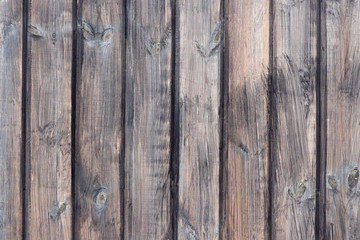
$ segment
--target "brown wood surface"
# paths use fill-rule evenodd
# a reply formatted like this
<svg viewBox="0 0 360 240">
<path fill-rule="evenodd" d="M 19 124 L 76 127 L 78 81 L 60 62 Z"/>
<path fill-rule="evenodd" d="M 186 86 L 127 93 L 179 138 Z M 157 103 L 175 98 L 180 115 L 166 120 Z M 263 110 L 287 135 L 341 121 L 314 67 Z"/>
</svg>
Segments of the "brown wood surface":
<svg viewBox="0 0 360 240">
<path fill-rule="evenodd" d="M 325 129 L 327 134 L 327 141 L 325 147 L 327 152 L 326 161 L 326 235 L 325 239 L 343 239 L 347 240 L 360 238 L 359 228 L 360 220 L 360 208 L 359 187 L 358 180 L 359 176 L 360 150 L 357 139 L 360 137 L 360 130 L 359 121 L 360 113 L 359 109 L 360 67 L 360 5 L 359 1 L 343 0 L 338 1 L 325 1 L 324 11 L 326 24 L 323 30 L 326 34 L 324 40 L 327 54 L 326 58 L 327 64 L 325 71 L 327 88 L 327 94 L 326 98 L 322 100 L 327 102 L 327 129 Z"/>
<path fill-rule="evenodd" d="M 225 56 L 225 78 L 224 131 L 223 190 L 221 194 L 223 198 L 223 222 L 222 239 L 269 239 L 267 222 L 268 216 L 269 197 L 268 186 L 269 182 L 268 167 L 269 162 L 268 153 L 267 95 L 269 67 L 269 40 L 269 27 L 270 2 L 265 0 L 257 1 L 240 0 L 242 1 L 225 1 L 225 25 L 227 30 L 226 41 L 227 50 Z"/>
<path fill-rule="evenodd" d="M 179 45 L 177 45 L 179 54 L 178 62 L 178 86 L 180 111 L 179 116 L 179 186 L 178 239 L 216 239 L 219 235 L 219 162 L 220 136 L 220 118 L 219 120 L 221 65 L 223 30 L 223 23 L 220 0 L 212 0 L 210 1 L 178 1 L 176 5 L 178 21 L 176 25 L 178 36 Z"/>
<path fill-rule="evenodd" d="M 32 0 L 29 9 L 28 44 L 27 100 L 26 112 L 26 134 L 27 138 L 26 157 L 27 161 L 26 170 L 26 187 L 27 193 L 25 206 L 27 210 L 26 219 L 26 239 L 71 239 L 72 233 L 72 208 L 71 181 L 71 96 L 72 48 L 72 1 L 68 0 L 59 1 L 55 0 Z"/>
<path fill-rule="evenodd" d="M 123 72 L 125 56 L 125 13 L 122 1 L 104 1 L 79 0 L 77 4 L 79 25 L 78 36 L 76 97 L 75 172 L 75 192 L 76 196 L 75 235 L 76 239 L 122 239 L 123 219 L 123 199 L 122 182 L 123 174 L 122 169 L 124 165 L 123 146 L 123 123 L 124 115 L 123 111 L 124 85 L 125 77 Z"/>
<path fill-rule="evenodd" d="M 272 219 L 272 239 L 315 239 L 315 209 L 316 187 L 316 81 L 317 56 L 318 16 L 318 2 L 309 0 L 297 1 L 274 1 L 273 48 L 273 71 L 274 75 L 273 84 L 273 120 L 272 177 L 273 190 Z"/>
<path fill-rule="evenodd" d="M 0 239 L 121 239 L 132 240 L 155 239 L 163 240 L 202 239 L 360 239 L 358 228 L 360 221 L 359 195 L 360 153 L 356 140 L 360 136 L 359 85 L 360 71 L 360 0 L 210 0 L 202 1 L 168 0 L 164 1 L 144 0 L 44 0 L 14 1 L 2 0 L 0 4 L 0 149 Z"/>
<path fill-rule="evenodd" d="M 22 61 L 22 23 L 23 19 L 22 12 L 23 7 L 21 1 L 1 1 L 0 6 L 0 26 L 2 30 L 0 37 L 0 121 L 0 182 L 0 239 L 8 239 L 10 240 L 22 238 L 22 213 L 22 154 L 23 150 L 22 141 L 22 72 L 23 68 Z"/>
<path fill-rule="evenodd" d="M 125 239 L 172 239 L 171 218 L 172 214 L 170 204 L 170 144 L 171 80 L 172 42 L 171 25 L 172 1 L 127 0 L 127 9 L 126 82 L 126 100 L 125 169 L 126 174 L 125 189 Z"/>
</svg>

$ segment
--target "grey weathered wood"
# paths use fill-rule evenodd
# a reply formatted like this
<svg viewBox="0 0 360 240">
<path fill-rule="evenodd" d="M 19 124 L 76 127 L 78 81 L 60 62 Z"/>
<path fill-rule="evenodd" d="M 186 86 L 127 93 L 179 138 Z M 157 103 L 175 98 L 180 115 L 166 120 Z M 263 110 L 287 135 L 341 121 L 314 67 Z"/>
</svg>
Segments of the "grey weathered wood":
<svg viewBox="0 0 360 240">
<path fill-rule="evenodd" d="M 27 138 L 26 159 L 27 163 L 26 167 L 27 175 L 26 181 L 27 199 L 26 206 L 27 212 L 26 239 L 71 239 L 72 233 L 72 207 L 71 184 L 71 94 L 72 50 L 72 1 L 68 0 L 61 1 L 53 0 L 32 0 L 29 14 L 28 41 L 29 50 L 28 54 L 27 95 L 26 134 Z"/>
<path fill-rule="evenodd" d="M 272 181 L 273 187 L 272 224 L 272 239 L 315 239 L 316 157 L 316 93 L 315 88 L 317 64 L 317 57 L 318 15 L 318 2 L 309 0 L 297 1 L 280 0 L 274 2 L 273 49 L 274 78 L 273 83 L 273 128 L 274 134 L 272 155 L 273 159 L 272 164 L 273 176 Z"/>
<path fill-rule="evenodd" d="M 321 101 L 326 101 L 327 106 L 326 111 L 327 128 L 325 128 L 327 135 L 327 141 L 325 147 L 327 152 L 326 161 L 326 235 L 325 239 L 359 239 L 360 210 L 359 206 L 360 202 L 360 193 L 358 181 L 359 175 L 360 151 L 358 144 L 360 133 L 359 119 L 360 115 L 359 106 L 360 106 L 359 91 L 360 86 L 359 82 L 360 76 L 360 2 L 351 0 L 342 0 L 338 1 L 325 1 L 324 11 L 326 23 L 324 31 L 326 33 L 324 41 L 326 50 L 326 58 L 321 59 L 328 62 L 324 74 L 326 74 L 326 97 Z"/>
<path fill-rule="evenodd" d="M 78 36 L 76 98 L 75 171 L 76 206 L 75 223 L 75 233 L 76 239 L 122 239 L 123 219 L 123 193 L 122 189 L 123 165 L 123 122 L 124 114 L 123 109 L 124 85 L 125 77 L 123 72 L 125 55 L 125 19 L 123 1 L 102 1 L 78 0 Z"/>
<path fill-rule="evenodd" d="M 21 160 L 22 150 L 22 119 L 21 115 L 22 101 L 22 13 L 22 3 L 19 1 L 2 1 L 0 4 L 0 24 L 2 31 L 0 38 L 0 122 L 0 190 L 0 239 L 22 239 L 22 224 L 22 164 Z"/>
<path fill-rule="evenodd" d="M 220 121 L 219 117 L 220 97 L 221 64 L 223 32 L 223 23 L 220 0 L 213 0 L 209 1 L 177 1 L 178 31 L 177 29 L 179 43 L 178 47 L 179 57 L 177 64 L 179 76 L 178 80 L 179 104 L 180 108 L 179 117 L 179 186 L 178 239 L 216 239 L 219 235 L 219 160 L 220 138 Z"/>
<path fill-rule="evenodd" d="M 269 202 L 268 183 L 269 179 L 268 170 L 268 152 L 267 96 L 269 67 L 269 27 L 270 1 L 265 0 L 255 1 L 242 0 L 240 1 L 225 1 L 225 24 L 227 31 L 226 39 L 225 70 L 225 87 L 224 122 L 223 189 L 222 212 L 223 222 L 222 239 L 268 239 L 268 210 Z"/>
<path fill-rule="evenodd" d="M 127 5 L 127 40 L 126 49 L 127 53 L 126 64 L 126 103 L 125 170 L 126 174 L 125 189 L 125 239 L 171 239 L 172 230 L 170 221 L 172 214 L 170 206 L 170 124 L 171 94 L 170 90 L 172 53 L 171 24 L 172 1 L 160 1 L 144 0 L 138 1 L 128 0 Z"/>
</svg>

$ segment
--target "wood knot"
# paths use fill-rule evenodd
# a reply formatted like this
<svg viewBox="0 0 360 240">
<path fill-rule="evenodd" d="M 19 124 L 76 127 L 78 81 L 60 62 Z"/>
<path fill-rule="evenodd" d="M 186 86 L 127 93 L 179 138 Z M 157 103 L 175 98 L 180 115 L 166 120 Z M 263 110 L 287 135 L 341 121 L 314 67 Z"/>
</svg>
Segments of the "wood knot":
<svg viewBox="0 0 360 240">
<path fill-rule="evenodd" d="M 41 38 L 43 37 L 43 33 L 40 29 L 40 28 L 32 24 L 31 23 L 28 27 L 28 31 L 32 37 L 37 38 Z"/>
<path fill-rule="evenodd" d="M 104 187 L 100 187 L 100 188 L 95 190 L 93 196 L 93 200 L 95 209 L 98 211 L 103 211 L 107 206 L 108 198 L 107 189 Z"/>
<path fill-rule="evenodd" d="M 49 217 L 53 220 L 57 219 L 62 213 L 64 213 L 67 207 L 67 202 L 61 202 L 54 204 L 56 205 L 55 208 L 50 211 L 49 212 Z"/>
<path fill-rule="evenodd" d="M 359 179 L 359 172 L 358 168 L 354 168 L 349 174 L 348 179 L 348 185 L 350 188 L 354 188 L 357 184 Z"/>
<path fill-rule="evenodd" d="M 293 199 L 297 201 L 299 201 L 312 200 L 316 198 L 316 192 L 312 192 L 311 190 L 308 190 L 306 185 L 305 182 L 300 182 L 294 190 L 290 188 L 288 189 L 287 194 Z"/>
<path fill-rule="evenodd" d="M 195 50 L 199 53 L 201 57 L 206 58 L 208 58 L 212 56 L 216 53 L 220 46 L 222 42 L 224 33 L 224 22 L 225 21 L 221 20 L 216 24 L 215 28 L 211 34 L 210 38 L 206 46 L 201 45 L 198 41 L 194 41 L 193 43 Z"/>
<path fill-rule="evenodd" d="M 93 26 L 85 21 L 83 21 L 81 26 L 78 27 L 82 30 L 82 35 L 85 40 L 89 42 L 91 46 L 95 46 L 98 45 L 102 47 L 109 45 L 112 41 L 113 37 L 113 28 L 109 28 L 105 29 L 101 32 L 97 32 Z"/>
<path fill-rule="evenodd" d="M 334 175 L 330 175 L 329 177 L 328 175 L 328 183 L 333 191 L 338 191 L 338 182 L 335 176 Z"/>
</svg>

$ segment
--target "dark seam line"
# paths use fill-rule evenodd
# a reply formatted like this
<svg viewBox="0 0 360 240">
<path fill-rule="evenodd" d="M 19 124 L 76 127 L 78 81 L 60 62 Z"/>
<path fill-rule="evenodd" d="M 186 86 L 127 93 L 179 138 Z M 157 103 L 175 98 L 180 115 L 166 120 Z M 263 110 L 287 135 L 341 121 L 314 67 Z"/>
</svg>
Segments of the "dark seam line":
<svg viewBox="0 0 360 240">
<path fill-rule="evenodd" d="M 224 40 L 222 46 L 220 58 L 220 63 L 221 67 L 220 72 L 220 107 L 219 111 L 220 131 L 219 135 L 220 139 L 219 146 L 219 194 L 219 235 L 220 235 L 219 239 L 222 239 L 223 227 L 223 216 L 224 208 L 223 210 L 224 204 L 223 205 L 225 189 L 223 178 L 224 176 L 223 170 L 224 172 L 224 156 L 225 152 L 224 148 L 225 144 L 224 134 L 225 120 L 224 115 L 225 117 L 225 86 L 228 84 L 225 84 L 226 77 L 225 68 L 225 54 L 228 45 L 224 43 L 227 41 L 226 33 L 227 35 L 227 24 L 225 10 L 225 0 L 221 0 L 221 17 L 224 22 Z"/>
<path fill-rule="evenodd" d="M 26 146 L 27 142 L 26 140 L 27 134 L 26 135 L 27 126 L 26 122 L 27 114 L 26 115 L 27 107 L 26 109 L 27 102 L 27 78 L 28 74 L 27 73 L 28 65 L 27 59 L 28 41 L 27 43 L 28 35 L 27 31 L 28 19 L 28 0 L 23 0 L 22 5 L 22 66 L 22 97 L 21 102 L 22 100 L 21 111 L 22 111 L 21 118 L 21 134 L 22 140 L 21 147 L 22 145 L 21 152 L 21 173 L 22 179 L 21 183 L 22 195 L 22 239 L 24 240 L 26 239 L 27 225 L 27 206 L 26 202 L 27 198 L 27 185 L 26 187 L 27 182 L 26 165 L 26 153 L 27 149 Z"/>
<path fill-rule="evenodd" d="M 72 238 L 75 240 L 76 238 L 76 228 L 75 224 L 77 215 L 76 214 L 76 179 L 75 175 L 76 171 L 76 139 L 75 134 L 76 136 L 76 93 L 77 71 L 77 62 L 78 64 L 77 57 L 78 35 L 79 33 L 77 27 L 77 17 L 78 17 L 77 1 L 73 0 L 73 31 L 72 54 L 72 66 L 71 89 L 71 107 L 72 105 L 71 112 L 71 183 L 72 205 Z"/>
<path fill-rule="evenodd" d="M 127 1 L 123 0 L 123 20 L 122 18 L 123 23 L 123 27 L 122 31 L 124 32 L 124 38 L 122 44 L 123 57 L 122 60 L 122 97 L 121 95 L 122 101 L 121 111 L 122 113 L 121 119 L 122 129 L 122 143 L 120 156 L 119 163 L 119 171 L 121 184 L 120 189 L 121 212 L 122 226 L 120 230 L 120 239 L 125 239 L 125 160 L 126 138 L 126 116 L 125 118 L 126 110 L 126 80 L 127 52 L 126 48 L 127 40 L 127 29 L 128 15 L 126 14 L 127 10 Z"/>
<path fill-rule="evenodd" d="M 170 192 L 171 198 L 170 209 L 172 213 L 171 226 L 172 230 L 172 239 L 177 240 L 178 224 L 178 208 L 179 194 L 178 190 L 179 168 L 179 116 L 178 93 L 178 77 L 179 75 L 178 70 L 179 70 L 176 66 L 178 56 L 177 47 L 178 46 L 177 41 L 178 32 L 177 25 L 177 10 L 176 1 L 172 1 L 172 19 L 171 17 L 172 25 L 172 32 L 171 30 L 172 38 L 172 58 L 171 66 L 172 64 L 171 75 L 171 115 L 170 132 L 171 136 L 170 141 L 170 170 L 169 168 L 171 182 L 170 187 Z"/>
</svg>

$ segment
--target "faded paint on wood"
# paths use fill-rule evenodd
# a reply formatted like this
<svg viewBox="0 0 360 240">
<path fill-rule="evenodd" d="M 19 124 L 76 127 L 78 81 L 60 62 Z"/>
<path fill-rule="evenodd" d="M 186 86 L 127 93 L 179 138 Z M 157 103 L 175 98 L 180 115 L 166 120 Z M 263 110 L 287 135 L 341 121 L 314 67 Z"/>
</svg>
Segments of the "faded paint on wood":
<svg viewBox="0 0 360 240">
<path fill-rule="evenodd" d="M 269 199 L 268 186 L 269 182 L 268 167 L 269 162 L 268 151 L 267 97 L 269 65 L 269 22 L 270 6 L 269 1 L 264 0 L 258 1 L 226 1 L 225 5 L 226 31 L 227 29 L 226 42 L 227 48 L 225 56 L 225 76 L 224 133 L 223 178 L 223 212 L 223 222 L 222 239 L 268 239 L 268 209 Z"/>
<path fill-rule="evenodd" d="M 170 219 L 172 215 L 170 201 L 170 146 L 171 78 L 172 45 L 171 32 L 171 17 L 172 7 L 171 1 L 154 1 L 150 0 L 132 1 L 128 0 L 127 5 L 127 16 L 126 73 L 126 103 L 125 170 L 126 174 L 125 187 L 125 239 L 171 239 L 172 232 Z"/>
<path fill-rule="evenodd" d="M 317 45 L 318 13 L 318 2 L 309 0 L 297 1 L 280 0 L 274 2 L 273 49 L 274 78 L 273 83 L 273 106 L 272 110 L 273 118 L 273 134 L 272 165 L 273 202 L 272 209 L 272 239 L 315 239 L 315 209 L 316 187 L 316 90 Z"/>
<path fill-rule="evenodd" d="M 327 64 L 324 74 L 326 74 L 326 98 L 321 100 L 326 102 L 327 106 L 326 110 L 327 130 L 326 128 L 327 140 L 325 147 L 327 152 L 326 161 L 326 239 L 359 239 L 360 210 L 359 206 L 360 202 L 360 193 L 358 181 L 359 177 L 360 149 L 358 145 L 358 140 L 360 137 L 360 114 L 359 107 L 360 101 L 359 97 L 360 83 L 360 48 L 360 1 L 341 0 L 339 1 L 328 1 L 324 2 L 325 26 L 326 39 L 324 39 L 327 54 L 326 58 Z"/>
<path fill-rule="evenodd" d="M 78 36 L 76 98 L 76 103 L 75 186 L 76 201 L 75 232 L 76 239 L 122 239 L 123 221 L 123 193 L 122 189 L 123 147 L 123 97 L 124 75 L 123 70 L 125 55 L 125 20 L 123 1 L 101 1 L 79 0 L 78 5 Z"/>
<path fill-rule="evenodd" d="M 28 54 L 27 90 L 26 129 L 27 142 L 26 157 L 27 161 L 26 172 L 27 176 L 26 180 L 27 200 L 26 204 L 27 214 L 26 224 L 27 228 L 25 238 L 30 239 L 71 239 L 72 235 L 71 157 L 71 94 L 72 50 L 72 1 L 68 0 L 61 1 L 53 0 L 32 0 L 29 11 L 28 42 L 29 49 Z"/>
<path fill-rule="evenodd" d="M 22 72 L 23 68 L 22 63 L 22 5 L 20 1 L 2 1 L 0 4 L 0 27 L 2 30 L 0 37 L 0 54 L 1 58 L 0 65 L 0 170 L 0 239 L 22 239 L 22 199 L 22 158 L 21 156 L 23 151 L 22 147 Z"/>
<path fill-rule="evenodd" d="M 179 172 L 178 239 L 216 239 L 219 235 L 219 162 L 220 136 L 220 118 L 219 120 L 221 65 L 223 30 L 223 23 L 220 0 L 212 0 L 210 1 L 178 1 L 176 6 L 178 19 L 177 25 L 179 58 L 177 61 L 178 71 L 179 113 Z"/>
</svg>

